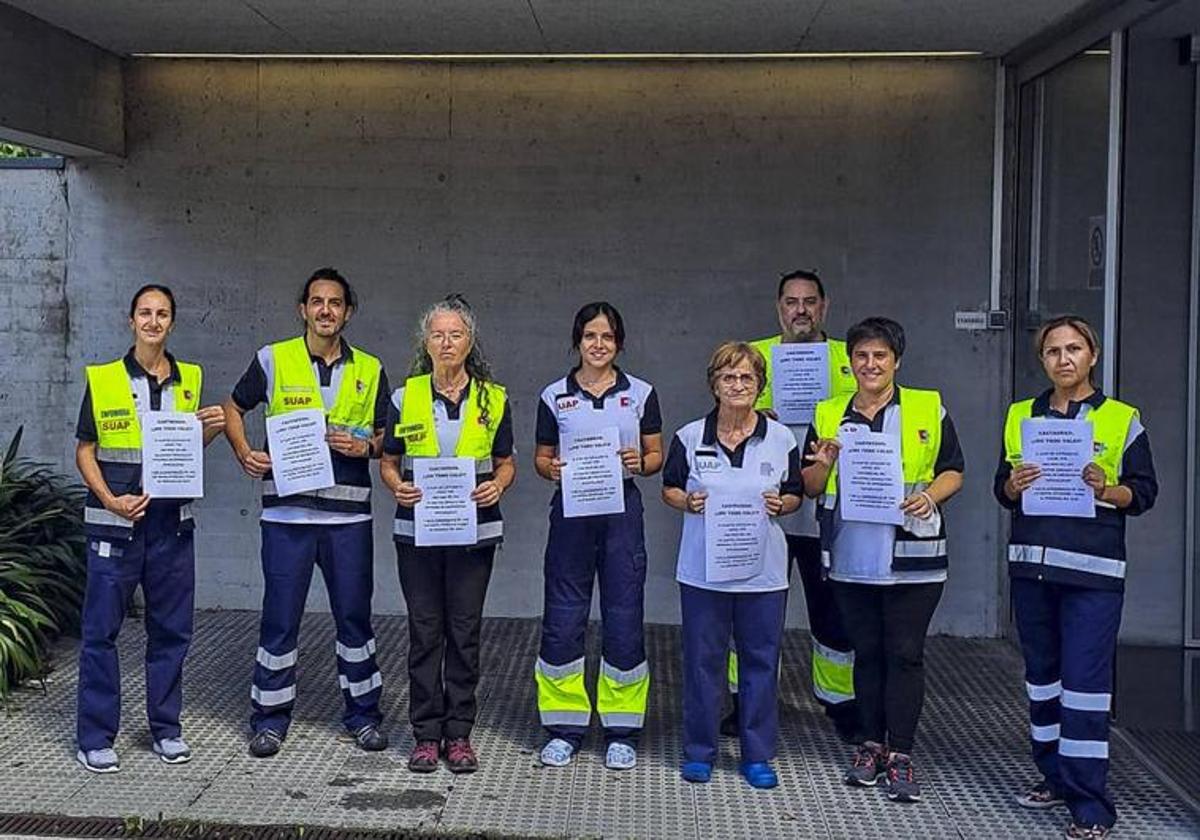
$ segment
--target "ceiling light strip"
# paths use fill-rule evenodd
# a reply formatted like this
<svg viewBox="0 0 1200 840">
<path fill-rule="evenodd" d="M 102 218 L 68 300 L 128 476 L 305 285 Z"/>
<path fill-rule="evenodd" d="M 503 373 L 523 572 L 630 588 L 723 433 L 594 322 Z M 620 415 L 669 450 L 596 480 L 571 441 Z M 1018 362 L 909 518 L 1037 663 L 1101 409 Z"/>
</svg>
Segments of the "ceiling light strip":
<svg viewBox="0 0 1200 840">
<path fill-rule="evenodd" d="M 663 61 L 837 59 L 933 59 L 978 58 L 984 54 L 978 51 L 887 51 L 819 52 L 669 53 L 656 52 L 638 53 L 474 53 L 389 54 L 331 53 L 139 52 L 130 57 L 149 59 L 262 60 L 408 61 L 417 62 L 524 62 L 547 61 Z"/>
</svg>

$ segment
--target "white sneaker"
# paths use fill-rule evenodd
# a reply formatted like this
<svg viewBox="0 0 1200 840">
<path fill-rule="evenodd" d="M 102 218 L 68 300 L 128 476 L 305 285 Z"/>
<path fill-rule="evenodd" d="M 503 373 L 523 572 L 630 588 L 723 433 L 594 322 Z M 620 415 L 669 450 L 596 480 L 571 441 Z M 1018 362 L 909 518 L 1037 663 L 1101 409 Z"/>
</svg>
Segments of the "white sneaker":
<svg viewBox="0 0 1200 840">
<path fill-rule="evenodd" d="M 114 773 L 120 771 L 118 754 L 111 747 L 95 750 L 77 750 L 77 760 L 88 770 L 95 773 Z"/>
<path fill-rule="evenodd" d="M 153 742 L 153 751 L 160 757 L 163 762 L 170 764 L 182 764 L 191 760 L 192 754 L 189 745 L 181 738 L 168 738 Z"/>
<path fill-rule="evenodd" d="M 637 763 L 636 752 L 634 748 L 628 744 L 620 742 L 609 743 L 606 754 L 605 767 L 611 770 L 626 770 L 634 768 Z"/>
<path fill-rule="evenodd" d="M 570 764 L 575 751 L 574 747 L 568 741 L 558 738 L 553 738 L 543 747 L 540 754 L 541 763 L 545 766 L 556 767 L 564 767 Z"/>
</svg>

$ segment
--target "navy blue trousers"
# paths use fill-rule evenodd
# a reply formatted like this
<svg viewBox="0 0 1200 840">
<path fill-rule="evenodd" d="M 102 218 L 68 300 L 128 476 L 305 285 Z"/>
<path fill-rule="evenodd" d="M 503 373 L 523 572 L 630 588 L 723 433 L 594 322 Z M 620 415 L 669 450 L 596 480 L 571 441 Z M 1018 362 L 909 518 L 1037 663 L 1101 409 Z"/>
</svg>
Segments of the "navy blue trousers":
<svg viewBox="0 0 1200 840">
<path fill-rule="evenodd" d="M 644 639 L 644 592 L 647 569 L 642 500 L 639 489 L 631 481 L 625 483 L 625 511 L 620 514 L 571 518 L 563 517 L 561 491 L 556 491 L 551 502 L 549 535 L 544 558 L 544 602 L 539 657 L 550 666 L 561 666 L 583 658 L 594 583 L 598 576 L 602 626 L 602 659 L 618 671 L 631 671 L 646 662 Z M 588 727 L 553 723 L 544 727 L 551 737 L 563 738 L 579 749 Z M 619 740 L 634 743 L 641 726 L 605 725 L 606 742 Z"/>
<path fill-rule="evenodd" d="M 337 670 L 345 704 L 343 723 L 349 731 L 381 723 L 380 702 L 383 682 L 375 660 L 376 643 L 371 624 L 371 601 L 373 593 L 373 542 L 371 521 L 341 525 L 314 525 L 261 522 L 264 587 L 259 642 L 251 691 L 252 709 L 251 726 L 255 732 L 271 729 L 286 736 L 295 703 L 299 628 L 315 564 L 322 572 L 336 628 Z"/>
<path fill-rule="evenodd" d="M 726 683 L 728 644 L 732 635 L 738 652 L 738 702 L 740 749 L 742 762 L 766 762 L 775 756 L 778 728 L 778 669 L 788 590 L 748 593 L 722 592 L 681 584 L 684 691 L 683 705 L 685 761 L 715 762 L 718 755 L 719 722 Z"/>
<path fill-rule="evenodd" d="M 1123 601 L 1122 592 L 1084 588 L 1022 578 L 1011 578 L 1012 602 L 1026 668 L 1026 687 L 1030 703 L 1032 757 L 1048 785 L 1063 796 L 1076 823 L 1113 826 L 1117 812 L 1107 792 L 1109 715 L 1113 685 L 1113 666 Z"/>
<path fill-rule="evenodd" d="M 134 526 L 131 539 L 111 541 L 88 537 L 87 580 L 82 615 L 77 714 L 77 741 L 80 749 L 93 750 L 111 747 L 120 725 L 120 676 L 116 641 L 134 590 L 140 584 L 144 592 L 147 641 L 145 663 L 147 716 L 152 737 L 156 740 L 181 737 L 182 673 L 193 630 L 194 582 L 194 547 L 192 530 L 179 532 L 178 503 L 151 503 L 144 518 Z"/>
</svg>

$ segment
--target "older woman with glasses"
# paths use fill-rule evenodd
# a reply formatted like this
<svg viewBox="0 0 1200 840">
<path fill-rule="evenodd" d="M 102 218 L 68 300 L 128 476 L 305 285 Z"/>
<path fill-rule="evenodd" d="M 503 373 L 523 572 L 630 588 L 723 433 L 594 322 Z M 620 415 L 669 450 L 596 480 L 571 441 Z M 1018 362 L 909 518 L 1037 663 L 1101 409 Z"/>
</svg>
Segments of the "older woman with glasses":
<svg viewBox="0 0 1200 840">
<path fill-rule="evenodd" d="M 708 782 L 718 753 L 718 729 L 726 675 L 726 656 L 731 635 L 738 649 L 740 772 L 752 787 L 774 788 L 779 781 L 770 763 L 775 754 L 778 727 L 777 682 L 788 582 L 787 544 L 777 518 L 799 508 L 802 489 L 799 451 L 792 431 L 753 408 L 767 380 L 763 356 L 746 342 L 727 342 L 717 347 L 708 364 L 707 379 L 716 404 L 709 414 L 687 424 L 674 435 L 663 472 L 663 500 L 684 514 L 676 577 L 680 585 L 684 667 L 684 779 L 691 782 Z M 706 545 L 707 531 L 733 537 L 732 531 L 720 531 L 716 517 L 736 519 L 743 535 L 757 536 L 757 548 L 737 559 Z"/>
</svg>

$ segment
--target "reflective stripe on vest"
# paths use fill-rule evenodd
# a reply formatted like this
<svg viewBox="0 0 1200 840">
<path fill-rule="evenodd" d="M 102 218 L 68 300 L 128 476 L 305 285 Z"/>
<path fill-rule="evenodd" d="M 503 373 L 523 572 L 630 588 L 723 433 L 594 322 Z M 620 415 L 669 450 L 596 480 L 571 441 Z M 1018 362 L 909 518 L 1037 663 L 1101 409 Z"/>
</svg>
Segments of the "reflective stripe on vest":
<svg viewBox="0 0 1200 840">
<path fill-rule="evenodd" d="M 481 521 L 477 523 L 476 540 L 480 542 L 500 539 L 503 535 L 503 520 L 498 520 L 489 522 Z M 415 539 L 415 524 L 414 520 L 395 517 L 393 521 L 393 535 Z"/>
<path fill-rule="evenodd" d="M 1012 563 L 1049 566 L 1118 579 L 1124 579 L 1126 574 L 1126 561 L 1044 546 L 1009 544 L 1008 561 Z"/>
<path fill-rule="evenodd" d="M 373 433 L 376 401 L 382 366 L 379 359 L 352 345 L 350 358 L 335 368 L 335 375 L 340 378 L 333 406 L 326 411 L 328 429 L 346 431 L 363 439 L 369 439 Z M 299 410 L 325 410 L 316 374 L 313 369 L 311 356 L 303 336 L 272 344 L 273 382 L 266 411 L 267 417 Z"/>
<path fill-rule="evenodd" d="M 830 397 L 845 394 L 853 394 L 857 389 L 857 383 L 853 376 L 845 342 L 831 338 L 827 339 L 830 379 Z M 761 410 L 773 408 L 771 348 L 782 343 L 782 335 L 776 335 L 771 337 L 749 342 L 750 346 L 757 350 L 763 357 L 766 364 L 766 383 L 763 390 L 755 404 L 755 408 Z"/>
<path fill-rule="evenodd" d="M 507 396 L 504 387 L 493 383 L 479 383 L 471 378 L 464 401 L 461 432 L 455 449 L 455 456 L 473 458 L 478 462 L 486 459 L 490 462 L 494 439 L 505 410 Z M 441 454 L 434 419 L 431 376 L 427 374 L 409 378 L 405 385 L 399 423 L 393 428 L 394 437 L 404 440 L 406 454 L 410 457 L 437 457 Z M 479 405 L 478 390 L 481 386 L 487 405 L 486 423 Z"/>
<path fill-rule="evenodd" d="M 1107 396 L 1098 408 L 1086 407 L 1090 410 L 1080 412 L 1080 417 L 1093 425 L 1094 453 L 1093 461 L 1103 469 L 1109 484 L 1117 484 L 1125 446 L 1131 425 L 1138 416 L 1138 409 Z M 1032 417 L 1033 398 L 1011 404 L 1007 414 L 1004 433 L 1006 457 L 1009 463 L 1015 465 L 1021 462 L 1021 422 Z"/>
</svg>

